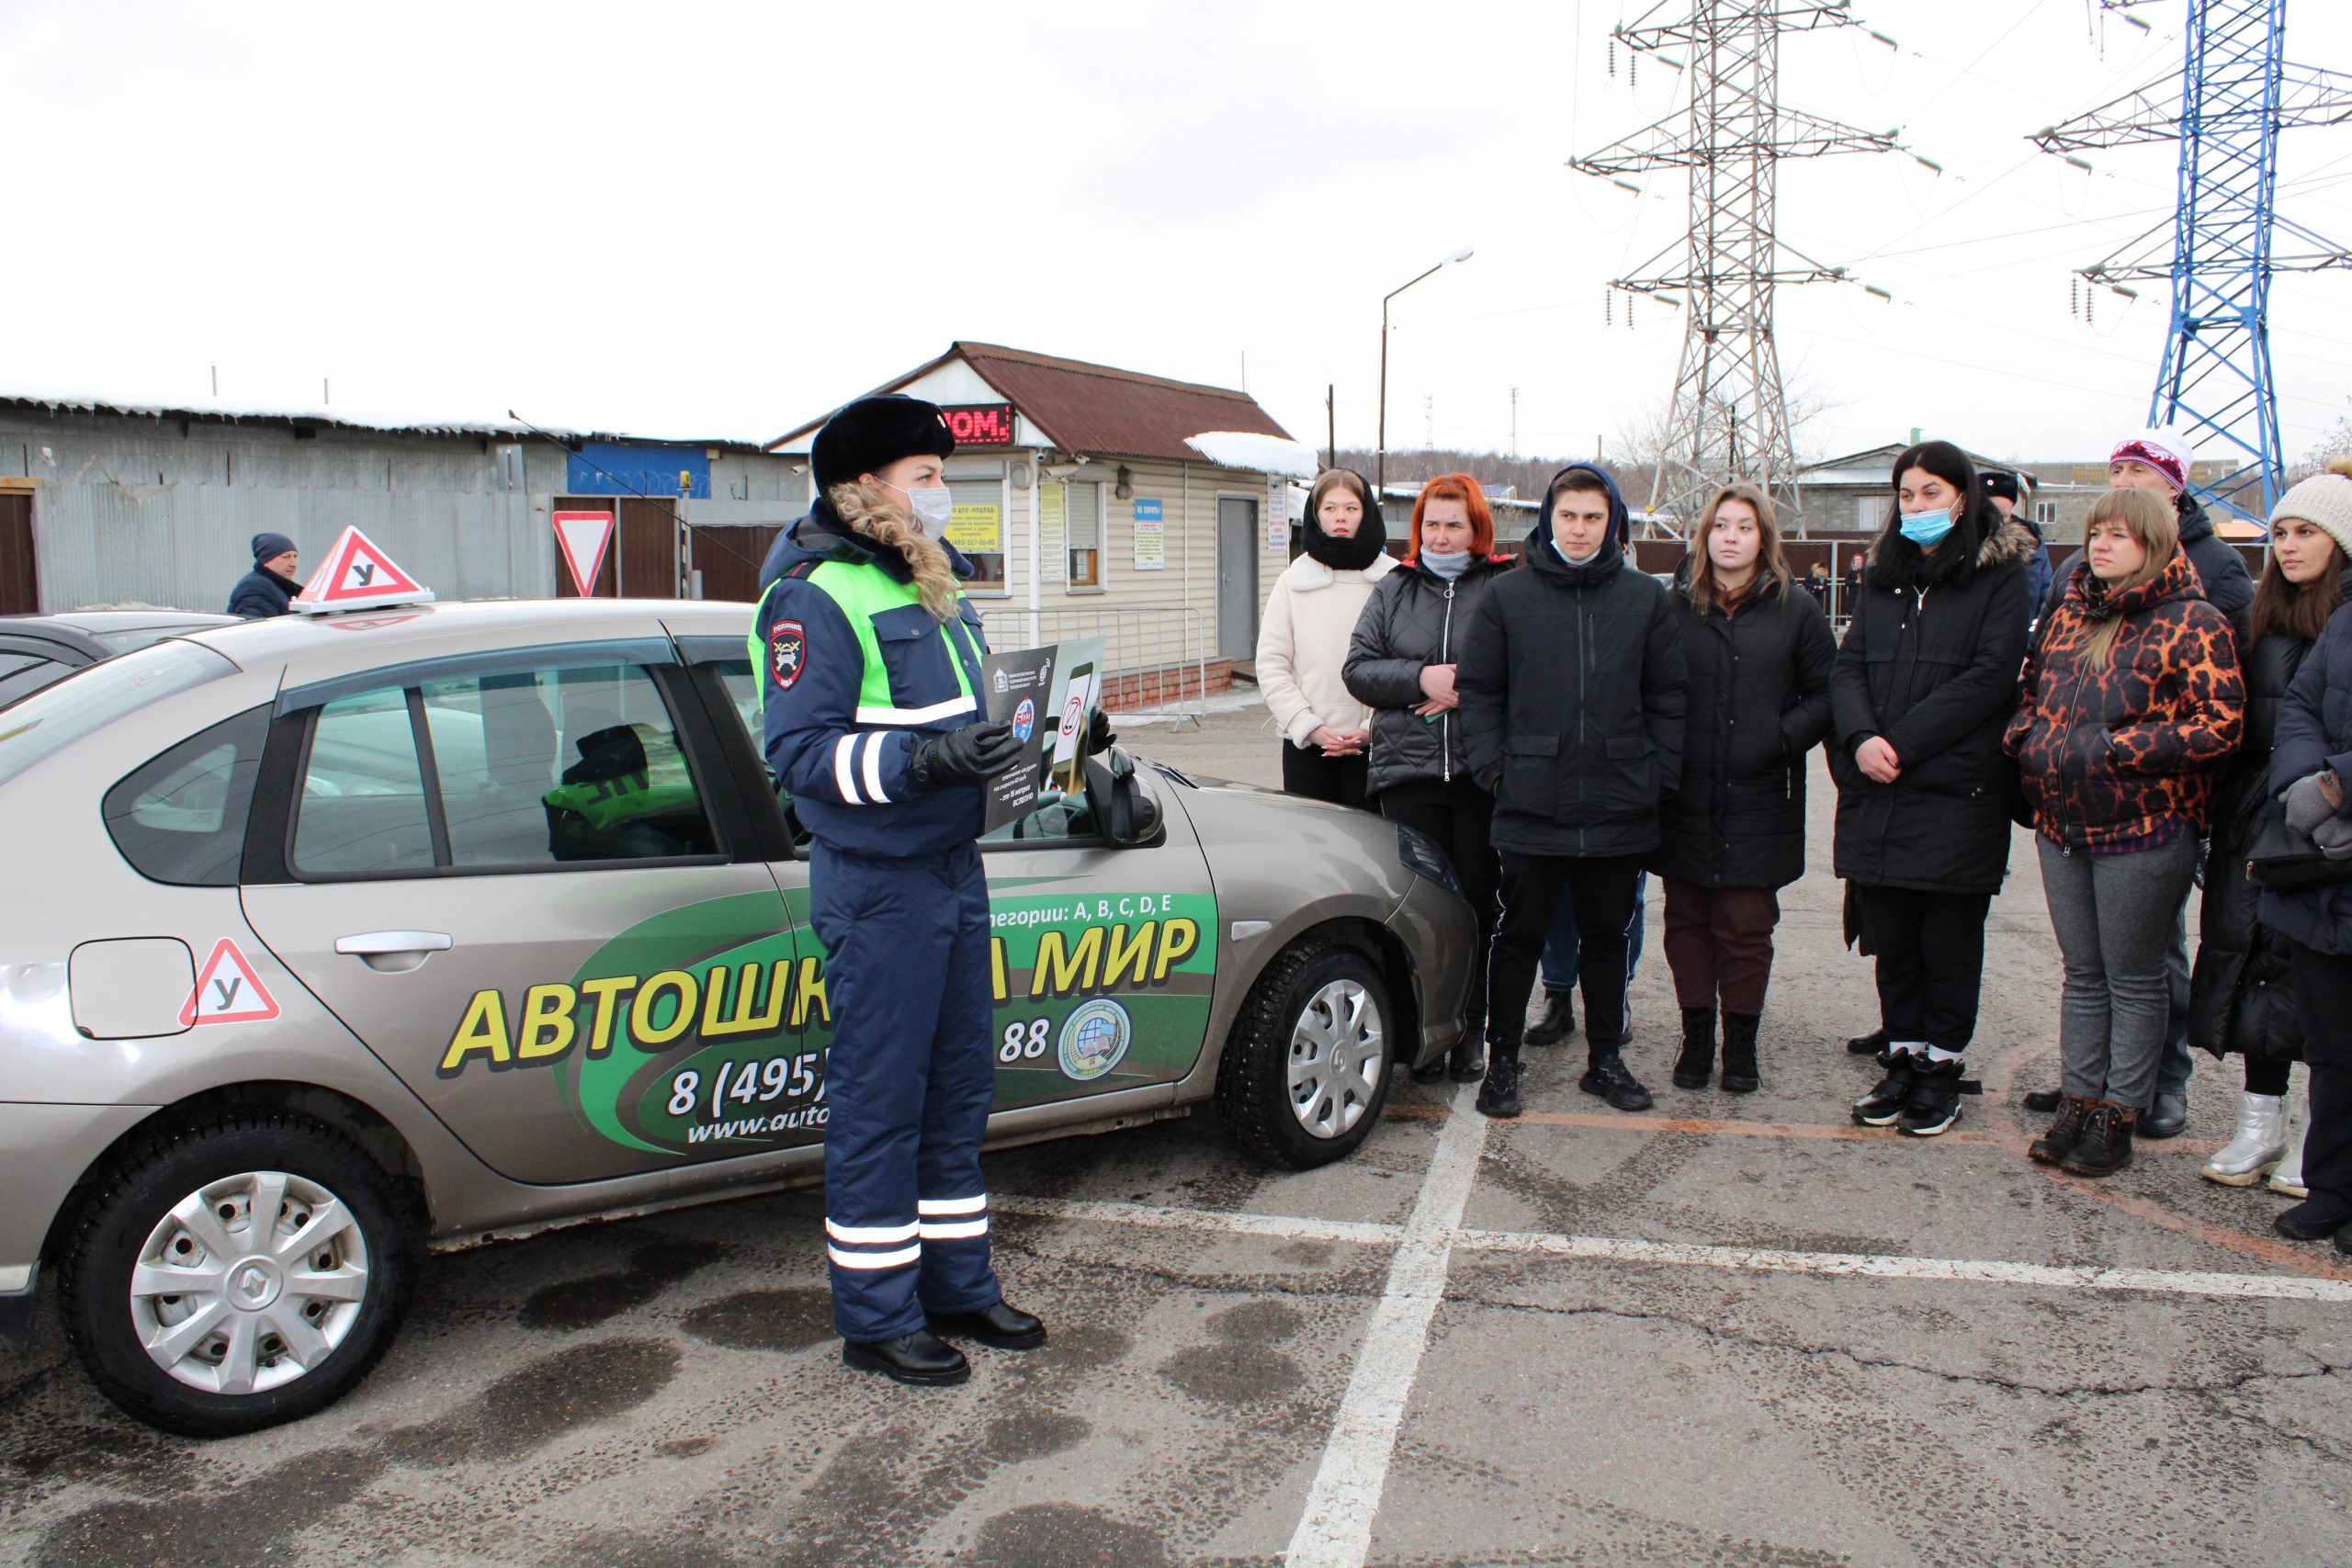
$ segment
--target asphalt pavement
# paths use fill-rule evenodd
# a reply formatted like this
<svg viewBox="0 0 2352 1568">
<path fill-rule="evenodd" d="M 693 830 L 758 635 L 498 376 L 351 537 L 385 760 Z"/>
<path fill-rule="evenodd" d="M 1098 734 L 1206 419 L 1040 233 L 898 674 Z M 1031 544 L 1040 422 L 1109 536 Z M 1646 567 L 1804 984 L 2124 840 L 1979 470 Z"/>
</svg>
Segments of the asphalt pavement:
<svg viewBox="0 0 2352 1568">
<path fill-rule="evenodd" d="M 1251 1166 L 1206 1116 L 989 1156 L 997 1256 L 1011 1298 L 1047 1317 L 1052 1342 L 1028 1356 L 975 1350 L 976 1377 L 956 1390 L 912 1391 L 842 1369 L 829 1322 L 818 1194 L 807 1190 L 564 1232 L 430 1261 L 398 1343 L 355 1395 L 309 1422 L 213 1444 L 162 1437 L 120 1416 L 82 1380 L 48 1304 L 29 1358 L 0 1364 L 0 1564 L 750 1564 L 1638 1563 L 2338 1563 L 2352 1560 L 2352 1272 L 2334 1252 L 2272 1237 L 2278 1196 L 2200 1182 L 2196 1165 L 2229 1134 L 2237 1074 L 2200 1059 L 2188 1132 L 2104 1183 L 2034 1168 L 2022 1154 L 2040 1123 L 2015 1099 L 2054 1073 L 2057 962 L 2026 839 L 1995 908 L 1976 1061 L 1987 1089 L 1953 1134 L 1923 1143 L 1851 1125 L 1844 1109 L 1876 1072 L 1841 1042 L 1876 1021 L 1868 964 L 1841 948 L 1826 774 L 1815 773 L 1810 876 L 1787 892 L 1758 1095 L 1679 1091 L 1666 1078 L 1678 1032 L 1654 892 L 1629 1058 L 1658 1097 L 1654 1111 L 1625 1116 L 1577 1091 L 1583 1044 L 1532 1051 L 1523 1118 L 1489 1124 L 1453 1086 L 1399 1085 L 1385 1122 L 1351 1160 L 1295 1176 Z M 1136 748 L 1198 773 L 1272 782 L 1277 745 L 1260 711 L 1234 704 L 1196 728 L 1128 726 Z"/>
</svg>

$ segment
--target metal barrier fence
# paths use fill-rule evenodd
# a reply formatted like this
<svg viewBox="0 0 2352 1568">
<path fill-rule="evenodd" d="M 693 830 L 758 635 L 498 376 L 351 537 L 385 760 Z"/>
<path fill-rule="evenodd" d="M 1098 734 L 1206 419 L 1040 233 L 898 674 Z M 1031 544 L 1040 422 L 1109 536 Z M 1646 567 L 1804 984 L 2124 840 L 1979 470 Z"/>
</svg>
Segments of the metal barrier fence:
<svg viewBox="0 0 2352 1568">
<path fill-rule="evenodd" d="M 1209 629 L 1201 610 L 1172 606 L 1061 606 L 1033 609 L 1009 602 L 979 605 L 983 626 L 991 648 L 1011 649 L 1099 638 L 1103 642 L 1103 706 L 1117 714 L 1198 721 L 1205 715 L 1210 676 Z"/>
</svg>

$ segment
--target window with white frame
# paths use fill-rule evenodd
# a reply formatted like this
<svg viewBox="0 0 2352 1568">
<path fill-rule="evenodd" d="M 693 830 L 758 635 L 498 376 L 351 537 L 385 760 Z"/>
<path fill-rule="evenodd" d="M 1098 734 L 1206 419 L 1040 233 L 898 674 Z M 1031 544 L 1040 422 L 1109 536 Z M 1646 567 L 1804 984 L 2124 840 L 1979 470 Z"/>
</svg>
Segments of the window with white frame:
<svg viewBox="0 0 2352 1568">
<path fill-rule="evenodd" d="M 1098 481 L 1068 483 L 1067 513 L 1068 587 L 1073 590 L 1099 588 L 1102 585 L 1101 539 L 1102 507 L 1102 484 Z"/>
<path fill-rule="evenodd" d="M 2057 520 L 2057 509 L 2055 502 L 2035 502 L 2033 506 L 2034 521 L 2039 524 L 2052 524 Z"/>
</svg>

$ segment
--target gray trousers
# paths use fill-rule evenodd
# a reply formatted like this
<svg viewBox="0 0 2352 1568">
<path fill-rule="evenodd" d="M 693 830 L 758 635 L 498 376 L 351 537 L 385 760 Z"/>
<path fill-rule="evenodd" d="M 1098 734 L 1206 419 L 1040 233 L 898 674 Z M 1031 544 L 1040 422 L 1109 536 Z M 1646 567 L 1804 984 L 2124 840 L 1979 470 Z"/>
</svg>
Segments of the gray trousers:
<svg viewBox="0 0 2352 1568">
<path fill-rule="evenodd" d="M 2166 957 L 2199 858 L 2197 835 L 2185 831 L 2157 849 L 2110 854 L 2071 853 L 2037 834 L 2036 840 L 2047 904 L 2062 956 L 2064 978 L 2061 1012 L 2060 1045 L 2064 1090 L 2068 1095 L 2106 1100 L 2135 1111 L 2149 1109 L 2173 1009 Z"/>
</svg>

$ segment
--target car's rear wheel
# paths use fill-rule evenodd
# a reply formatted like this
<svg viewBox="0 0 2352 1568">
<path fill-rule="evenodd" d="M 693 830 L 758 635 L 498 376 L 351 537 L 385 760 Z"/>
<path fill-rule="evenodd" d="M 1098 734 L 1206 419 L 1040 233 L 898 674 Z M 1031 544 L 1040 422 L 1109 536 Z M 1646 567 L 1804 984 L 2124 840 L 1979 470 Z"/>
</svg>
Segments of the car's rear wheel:
<svg viewBox="0 0 2352 1568">
<path fill-rule="evenodd" d="M 1375 962 L 1355 949 L 1329 940 L 1311 939 L 1286 948 L 1261 976 L 1245 1002 L 1221 1059 L 1216 1097 L 1219 1116 L 1238 1144 L 1264 1161 L 1291 1168 L 1308 1168 L 1345 1156 L 1367 1138 L 1384 1106 L 1392 1069 L 1392 1010 L 1385 983 Z"/>
<path fill-rule="evenodd" d="M 126 1411 L 168 1431 L 203 1438 L 243 1433 L 315 1413 L 350 1391 L 382 1354 L 406 1305 L 414 1258 L 413 1232 L 400 1189 L 374 1161 L 334 1130 L 304 1116 L 263 1111 L 224 1113 L 141 1143 L 107 1172 L 80 1214 L 62 1263 L 62 1299 L 67 1333 L 95 1384 Z"/>
</svg>

